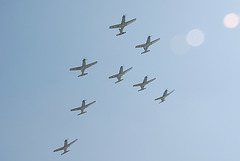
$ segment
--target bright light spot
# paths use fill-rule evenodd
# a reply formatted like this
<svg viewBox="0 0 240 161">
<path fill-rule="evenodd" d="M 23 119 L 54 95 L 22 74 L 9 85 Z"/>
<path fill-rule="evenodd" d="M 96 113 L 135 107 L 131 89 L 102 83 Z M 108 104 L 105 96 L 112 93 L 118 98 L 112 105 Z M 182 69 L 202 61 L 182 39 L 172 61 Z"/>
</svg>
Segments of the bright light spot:
<svg viewBox="0 0 240 161">
<path fill-rule="evenodd" d="M 186 39 L 184 35 L 176 35 L 176 36 L 172 38 L 170 46 L 172 51 L 176 54 L 182 55 L 187 53 L 189 51 L 190 47 L 186 41 Z"/>
<path fill-rule="evenodd" d="M 189 31 L 187 35 L 186 39 L 189 45 L 194 46 L 200 46 L 203 42 L 205 38 L 204 33 L 200 30 L 196 29 L 192 29 L 194 30 Z"/>
<path fill-rule="evenodd" d="M 230 28 L 235 28 L 239 23 L 239 16 L 233 13 L 229 13 L 231 14 L 227 14 L 224 18 L 223 22 L 225 26 L 225 27 Z"/>
</svg>

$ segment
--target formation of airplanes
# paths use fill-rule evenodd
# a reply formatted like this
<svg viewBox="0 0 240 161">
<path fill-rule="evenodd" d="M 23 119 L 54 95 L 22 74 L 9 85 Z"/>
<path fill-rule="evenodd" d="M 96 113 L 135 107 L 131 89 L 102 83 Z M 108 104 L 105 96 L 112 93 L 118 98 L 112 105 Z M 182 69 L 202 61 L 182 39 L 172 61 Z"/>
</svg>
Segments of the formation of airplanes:
<svg viewBox="0 0 240 161">
<path fill-rule="evenodd" d="M 110 26 L 109 29 L 119 28 L 119 33 L 115 36 L 119 36 L 124 34 L 127 33 L 123 31 L 125 27 L 134 22 L 135 20 L 136 22 L 136 18 L 132 19 L 133 20 L 126 21 L 126 16 L 124 15 L 123 14 L 122 19 L 120 24 Z M 90 67 L 98 63 L 96 61 L 89 64 L 86 64 L 86 59 L 83 59 L 82 62 L 82 66 L 71 68 L 70 67 L 70 71 L 76 71 L 80 70 L 81 72 L 81 74 L 77 76 L 80 77 L 87 75 L 89 73 L 85 73 L 85 70 Z M 156 40 L 151 41 L 151 36 L 148 36 L 145 44 L 143 44 L 135 46 L 135 48 L 142 48 L 145 50 L 140 54 L 143 54 L 148 52 L 151 50 L 148 50 L 149 46 L 150 46 L 160 40 L 160 38 L 154 39 Z M 133 67 L 131 67 L 125 70 L 123 70 L 123 66 L 121 66 L 119 71 L 118 73 L 108 77 L 110 78 L 108 79 L 117 78 L 117 81 L 114 83 L 116 84 L 122 81 L 123 81 L 122 76 L 124 75 L 131 70 L 132 70 Z M 142 91 L 146 89 L 145 86 L 155 80 L 157 79 L 155 78 L 151 78 L 153 79 L 148 80 L 148 76 L 145 76 L 143 81 L 142 83 L 134 84 L 133 87 L 140 87 L 139 91 L 137 92 Z M 82 104 L 81 107 L 74 108 L 69 111 L 76 111 L 80 110 L 81 112 L 77 115 L 81 115 L 87 112 L 88 111 L 84 111 L 85 109 L 96 102 L 97 101 L 94 101 L 88 104 L 86 104 L 86 100 L 82 100 Z M 70 151 L 68 150 L 67 150 L 70 146 L 78 140 L 79 139 L 76 139 L 70 143 L 68 143 L 67 138 L 64 142 L 64 146 L 53 151 L 54 152 L 60 151 L 62 150 L 64 151 L 61 155 L 65 154 Z M 155 101 L 157 100 L 161 100 L 162 101 L 158 103 L 160 103 L 164 102 L 167 96 L 169 96 L 174 90 L 168 93 L 168 90 L 166 89 L 161 97 L 156 98 Z"/>
</svg>

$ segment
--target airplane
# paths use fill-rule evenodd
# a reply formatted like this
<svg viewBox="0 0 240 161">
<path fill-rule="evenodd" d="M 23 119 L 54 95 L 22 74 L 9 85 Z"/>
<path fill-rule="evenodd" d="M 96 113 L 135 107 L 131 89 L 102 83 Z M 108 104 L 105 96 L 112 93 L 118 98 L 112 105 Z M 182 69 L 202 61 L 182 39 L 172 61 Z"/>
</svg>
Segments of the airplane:
<svg viewBox="0 0 240 161">
<path fill-rule="evenodd" d="M 122 18 L 121 24 L 114 25 L 109 27 L 109 29 L 118 28 L 119 28 L 120 33 L 119 33 L 115 36 L 118 36 L 126 33 L 127 32 L 123 32 L 124 27 L 130 24 L 135 21 L 136 21 L 136 18 L 133 19 L 129 21 L 125 22 L 125 15 L 123 15 Z"/>
<path fill-rule="evenodd" d="M 82 110 L 80 111 L 82 112 L 77 115 L 81 115 L 87 112 L 88 111 L 85 111 L 83 110 L 97 101 L 94 101 L 86 105 L 85 102 L 85 100 L 82 101 L 82 106 L 80 107 L 75 108 L 70 110 L 73 111 Z"/>
<path fill-rule="evenodd" d="M 133 85 L 133 87 L 135 87 L 140 86 L 141 88 L 142 89 L 138 90 L 138 92 L 146 89 L 145 87 L 144 89 L 145 85 L 146 85 L 151 82 L 155 80 L 157 78 L 154 78 L 148 81 L 147 78 L 147 77 L 146 75 L 143 81 L 143 83 L 141 83 Z"/>
<path fill-rule="evenodd" d="M 148 36 L 147 40 L 145 44 L 138 45 L 134 48 L 139 48 L 143 47 L 144 48 L 144 52 L 140 53 L 143 54 L 148 52 L 151 50 L 148 50 L 148 47 L 156 42 L 160 40 L 160 38 L 159 38 L 155 40 L 151 41 L 151 36 Z"/>
<path fill-rule="evenodd" d="M 64 142 L 64 146 L 53 151 L 54 152 L 61 151 L 59 150 L 64 150 L 64 152 L 60 155 L 62 155 L 70 151 L 71 150 L 67 150 L 68 147 L 72 145 L 72 144 L 78 140 L 79 139 L 76 139 L 70 143 L 68 145 L 67 140 L 67 138 Z"/>
<path fill-rule="evenodd" d="M 123 66 L 121 66 L 119 72 L 119 73 L 109 77 L 109 79 L 117 77 L 116 78 L 119 80 L 115 82 L 115 84 L 123 80 L 123 79 L 120 78 L 134 67 L 132 67 L 124 71 L 123 70 Z"/>
<path fill-rule="evenodd" d="M 155 99 L 155 101 L 161 99 L 161 102 L 159 102 L 159 104 L 163 102 L 165 101 L 165 98 L 173 92 L 176 90 L 172 90 L 172 91 L 168 93 L 168 90 L 166 89 L 163 94 L 164 95 L 160 97 Z"/>
<path fill-rule="evenodd" d="M 89 73 L 84 73 L 85 69 L 86 69 L 96 64 L 98 62 L 96 61 L 94 62 L 86 65 L 86 59 L 83 59 L 82 64 L 82 66 L 78 67 L 70 68 L 70 71 L 81 70 L 82 74 L 77 76 L 80 77 L 88 74 Z"/>
</svg>

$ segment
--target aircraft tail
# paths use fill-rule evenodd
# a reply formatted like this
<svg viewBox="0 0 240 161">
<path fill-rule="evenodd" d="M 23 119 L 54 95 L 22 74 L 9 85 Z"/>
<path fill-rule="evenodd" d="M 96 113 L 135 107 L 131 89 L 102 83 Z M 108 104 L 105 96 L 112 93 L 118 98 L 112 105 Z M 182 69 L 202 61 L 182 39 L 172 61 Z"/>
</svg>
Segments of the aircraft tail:
<svg viewBox="0 0 240 161">
<path fill-rule="evenodd" d="M 138 90 L 138 92 L 145 90 L 147 88 L 140 88 L 142 89 Z"/>
<path fill-rule="evenodd" d="M 142 54 L 149 52 L 151 50 L 147 50 L 141 53 Z"/>
<path fill-rule="evenodd" d="M 81 115 L 87 112 L 88 111 L 85 111 L 80 113 L 77 115 Z"/>
<path fill-rule="evenodd" d="M 62 155 L 70 151 L 71 150 L 66 150 L 68 151 L 64 151 L 61 155 Z"/>
<path fill-rule="evenodd" d="M 121 79 L 117 81 L 116 80 L 115 84 L 120 82 L 125 79 Z"/>
<path fill-rule="evenodd" d="M 159 102 L 159 104 L 165 102 L 165 100 L 161 100 L 163 101 Z"/>
<path fill-rule="evenodd" d="M 83 76 L 88 74 L 89 73 L 84 73 L 80 75 L 77 76 L 79 77 Z"/>
<path fill-rule="evenodd" d="M 125 34 L 127 32 L 120 32 L 120 33 L 115 36 L 119 36 Z"/>
</svg>

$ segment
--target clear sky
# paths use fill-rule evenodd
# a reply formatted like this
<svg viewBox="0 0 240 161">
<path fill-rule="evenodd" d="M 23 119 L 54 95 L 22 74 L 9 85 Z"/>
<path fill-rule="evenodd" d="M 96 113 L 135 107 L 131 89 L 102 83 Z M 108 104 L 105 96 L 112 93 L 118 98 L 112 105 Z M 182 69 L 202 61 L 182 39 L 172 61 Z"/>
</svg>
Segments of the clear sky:
<svg viewBox="0 0 240 161">
<path fill-rule="evenodd" d="M 1 109 L 0 118 L 0 161 L 69 161 L 73 160 L 94 161 L 239 161 L 240 140 L 239 93 L 240 28 L 228 29 L 223 24 L 223 17 L 229 13 L 240 14 L 240 0 L 203 0 L 199 1 L 181 0 L 131 0 L 114 1 L 100 0 L 0 0 L 0 105 Z M 192 29 L 198 29 L 203 32 L 205 38 L 202 44 L 196 47 L 188 45 L 185 53 L 177 54 L 170 48 L 175 36 L 186 36 Z M 97 60 L 98 64 L 86 70 L 89 74 L 81 78 L 76 77 L 81 72 L 69 72 L 70 67 L 80 66 L 83 58 L 87 58 L 87 64 Z M 135 22 L 125 28 L 126 34 L 116 37 L 117 29 L 108 29 L 109 25 L 119 24 L 124 13 L 127 20 L 137 18 Z M 152 35 L 153 39 L 161 37 L 160 41 L 150 47 L 150 53 L 141 55 L 142 49 L 135 49 L 135 46 L 144 43 L 148 35 Z M 122 64 L 125 69 L 133 66 L 132 70 L 123 77 L 124 81 L 114 85 L 115 80 L 108 80 L 109 76 L 117 73 Z M 96 100 L 95 104 L 89 107 L 86 114 L 77 117 L 77 112 L 70 112 L 71 108 L 80 107 L 83 98 L 90 102 Z M 60 152 L 53 153 L 54 149 L 61 147 L 66 137 L 71 141 L 78 137 L 78 141 L 69 148 L 70 152 L 62 156 Z M 133 84 L 141 82 L 145 75 L 158 78 L 147 86 L 145 91 L 137 92 L 138 88 L 132 88 Z M 162 95 L 166 87 L 170 90 L 176 89 L 162 105 L 153 100 Z"/>
</svg>

